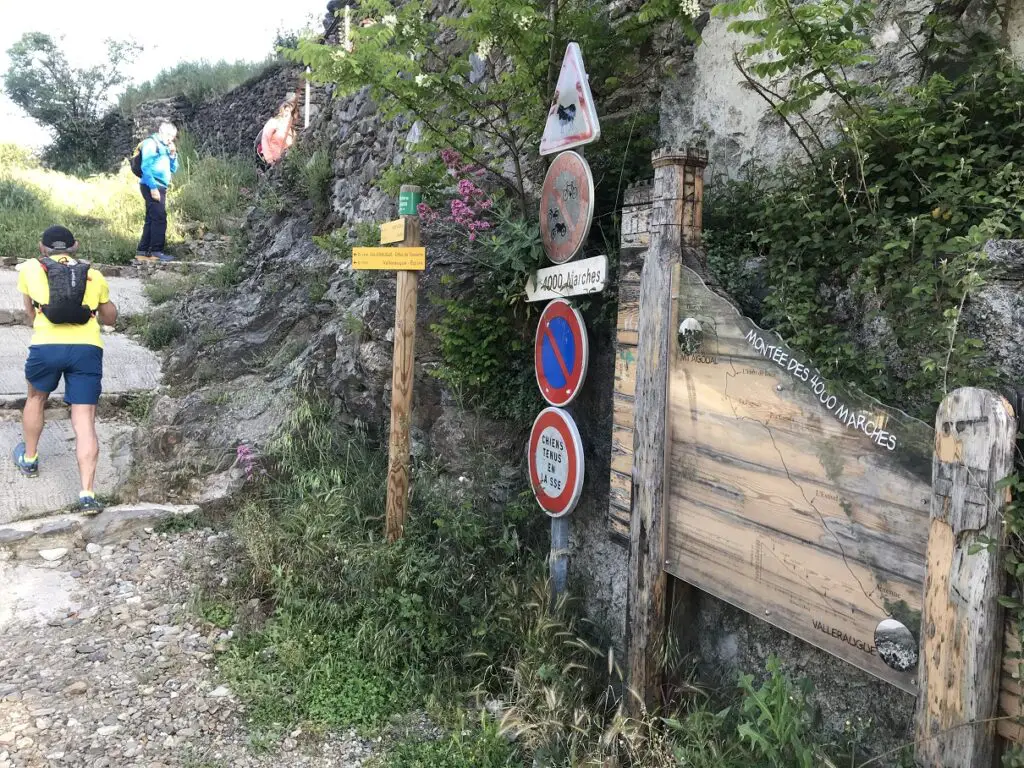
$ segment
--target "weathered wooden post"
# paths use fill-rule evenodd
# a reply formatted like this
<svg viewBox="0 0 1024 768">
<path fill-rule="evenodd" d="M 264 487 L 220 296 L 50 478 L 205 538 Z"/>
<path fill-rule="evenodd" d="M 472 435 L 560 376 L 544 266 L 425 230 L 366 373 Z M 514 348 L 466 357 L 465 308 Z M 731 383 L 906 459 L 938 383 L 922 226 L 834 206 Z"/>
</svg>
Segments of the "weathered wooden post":
<svg viewBox="0 0 1024 768">
<path fill-rule="evenodd" d="M 707 154 L 698 150 L 672 151 L 663 149 L 654 153 L 652 160 L 655 171 L 653 208 L 651 216 L 650 245 L 642 268 L 635 397 L 633 488 L 630 530 L 630 555 L 627 626 L 629 684 L 637 696 L 627 697 L 628 707 L 635 714 L 656 704 L 666 620 L 665 523 L 664 510 L 668 493 L 668 454 L 671 442 L 668 428 L 669 372 L 675 336 L 672 320 L 674 307 L 673 284 L 684 249 L 699 246 L 703 170 L 707 162 Z"/>
<path fill-rule="evenodd" d="M 1004 630 L 998 598 L 1004 585 L 1000 546 L 984 547 L 985 541 L 1002 542 L 1002 511 L 1008 495 L 996 485 L 1012 472 L 1016 418 L 1008 401 L 986 389 L 962 388 L 947 395 L 937 412 L 929 535 L 922 621 L 919 688 L 916 717 L 916 764 L 928 768 L 987 768 L 993 765 L 996 753 L 996 721 Z"/>
<path fill-rule="evenodd" d="M 390 543 L 402 537 L 407 514 L 409 483 L 410 430 L 414 377 L 414 358 L 418 273 L 403 268 L 397 272 L 396 308 L 393 359 L 393 374 L 386 515 L 386 536 Z M 421 227 L 416 208 L 422 192 L 418 186 L 404 185 L 400 189 L 399 214 L 405 223 L 403 247 L 419 247 L 421 243 Z"/>
</svg>

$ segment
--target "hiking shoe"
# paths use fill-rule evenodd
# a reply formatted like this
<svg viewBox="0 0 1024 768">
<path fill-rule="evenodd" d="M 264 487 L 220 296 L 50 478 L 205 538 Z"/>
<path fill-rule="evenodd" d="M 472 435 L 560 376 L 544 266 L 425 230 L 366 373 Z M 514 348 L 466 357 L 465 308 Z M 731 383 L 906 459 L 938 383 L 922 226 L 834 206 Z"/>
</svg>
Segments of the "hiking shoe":
<svg viewBox="0 0 1024 768">
<path fill-rule="evenodd" d="M 156 252 L 152 254 L 153 258 L 161 263 L 167 263 L 175 261 L 175 257 L 169 254 L 162 252 Z"/>
<path fill-rule="evenodd" d="M 78 500 L 74 507 L 74 511 L 87 515 L 96 515 L 104 510 L 104 505 L 94 496 L 80 495 Z"/>
<path fill-rule="evenodd" d="M 159 260 L 155 255 L 145 252 L 137 252 L 135 256 L 135 260 L 141 262 L 156 262 Z"/>
<path fill-rule="evenodd" d="M 38 457 L 35 461 L 29 462 L 25 460 L 26 447 L 24 442 L 20 442 L 15 448 L 13 452 L 13 459 L 16 466 L 21 473 L 27 477 L 34 477 L 38 476 Z"/>
</svg>

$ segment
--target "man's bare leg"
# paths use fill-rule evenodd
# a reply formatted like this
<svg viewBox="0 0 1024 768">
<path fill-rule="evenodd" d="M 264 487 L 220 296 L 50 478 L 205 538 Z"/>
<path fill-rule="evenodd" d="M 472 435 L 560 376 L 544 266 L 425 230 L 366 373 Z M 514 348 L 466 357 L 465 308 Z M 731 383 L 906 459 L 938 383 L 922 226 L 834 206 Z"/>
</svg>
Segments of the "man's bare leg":
<svg viewBox="0 0 1024 768">
<path fill-rule="evenodd" d="M 23 413 L 22 426 L 22 431 L 25 444 L 25 457 L 38 457 L 38 446 L 44 426 L 44 412 L 48 394 L 35 389 L 32 385 L 28 383 L 28 393 Z"/>
<path fill-rule="evenodd" d="M 83 491 L 92 492 L 94 484 L 99 452 L 98 440 L 95 427 L 96 405 L 82 405 L 72 404 L 71 409 L 71 419 L 76 438 L 76 451 Z"/>
</svg>

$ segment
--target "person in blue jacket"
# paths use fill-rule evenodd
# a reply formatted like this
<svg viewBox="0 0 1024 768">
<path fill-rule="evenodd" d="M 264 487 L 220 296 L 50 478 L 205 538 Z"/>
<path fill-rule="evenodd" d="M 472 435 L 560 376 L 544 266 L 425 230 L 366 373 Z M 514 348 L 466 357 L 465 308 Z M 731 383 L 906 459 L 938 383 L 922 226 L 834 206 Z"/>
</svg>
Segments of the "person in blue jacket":
<svg viewBox="0 0 1024 768">
<path fill-rule="evenodd" d="M 171 180 L 178 167 L 177 155 L 174 141 L 178 132 L 174 125 L 165 122 L 161 124 L 158 131 L 143 142 L 141 152 L 141 165 L 142 173 L 140 187 L 146 206 L 145 224 L 136 254 L 136 260 L 151 262 L 173 262 L 173 257 L 164 252 L 167 222 L 166 199 Z"/>
</svg>

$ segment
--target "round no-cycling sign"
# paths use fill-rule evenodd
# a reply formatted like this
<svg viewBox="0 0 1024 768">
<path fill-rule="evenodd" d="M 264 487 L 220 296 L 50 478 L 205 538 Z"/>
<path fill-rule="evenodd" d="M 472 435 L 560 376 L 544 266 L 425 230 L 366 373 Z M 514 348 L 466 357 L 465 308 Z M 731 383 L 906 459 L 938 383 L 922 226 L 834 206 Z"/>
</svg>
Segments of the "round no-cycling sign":
<svg viewBox="0 0 1024 768">
<path fill-rule="evenodd" d="M 587 372 L 589 353 L 587 334 L 582 315 L 566 299 L 556 299 L 549 302 L 542 313 L 535 336 L 535 374 L 542 396 L 550 405 L 565 406 L 574 400 L 581 388 Z"/>
<path fill-rule="evenodd" d="M 584 458 L 581 438 L 575 422 L 567 412 L 559 408 L 549 407 L 542 411 L 534 422 L 529 441 L 529 468 L 532 488 L 539 504 L 550 517 L 560 517 L 569 513 L 576 505 L 581 494 L 584 476 Z"/>
</svg>

